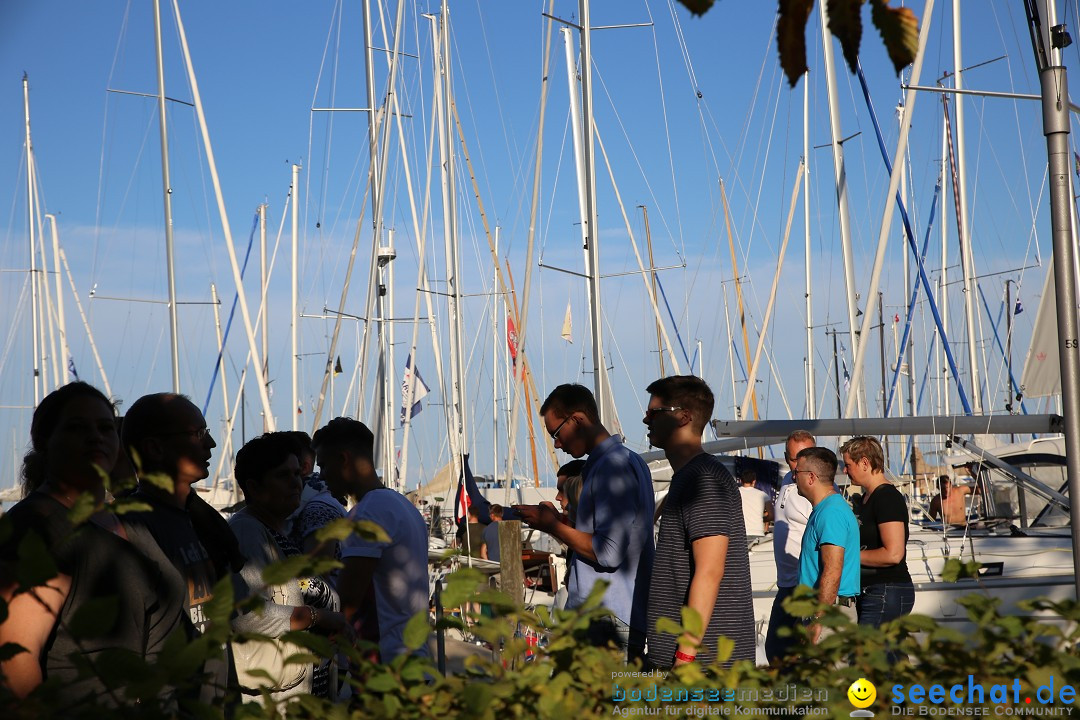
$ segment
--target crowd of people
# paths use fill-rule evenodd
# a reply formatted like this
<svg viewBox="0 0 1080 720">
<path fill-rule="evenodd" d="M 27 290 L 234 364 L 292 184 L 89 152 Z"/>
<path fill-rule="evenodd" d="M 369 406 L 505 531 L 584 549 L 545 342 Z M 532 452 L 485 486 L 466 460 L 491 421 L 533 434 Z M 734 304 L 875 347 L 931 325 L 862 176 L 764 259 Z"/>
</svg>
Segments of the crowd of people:
<svg viewBox="0 0 1080 720">
<path fill-rule="evenodd" d="M 7 604 L 7 616 L 0 624 L 0 646 L 13 642 L 26 650 L 0 661 L 3 685 L 18 699 L 45 685 L 55 704 L 75 706 L 87 701 L 113 707 L 133 701 L 117 668 L 132 668 L 132 658 L 152 663 L 168 650 L 191 645 L 205 649 L 188 681 L 160 689 L 158 699 L 182 714 L 197 714 L 198 703 L 224 709 L 246 701 L 281 701 L 304 692 L 336 701 L 349 691 L 337 674 L 349 664 L 334 657 L 317 663 L 286 661 L 301 650 L 284 636 L 291 631 L 321 634 L 343 647 L 365 639 L 374 659 L 388 661 L 406 652 L 427 655 L 426 645 L 409 649 L 403 639 L 405 623 L 428 608 L 427 537 L 420 512 L 399 493 L 384 488 L 375 471 L 372 432 L 361 422 L 339 417 L 314 433 L 270 432 L 247 442 L 236 454 L 234 476 L 244 495 L 244 505 L 227 520 L 191 487 L 208 476 L 214 440 L 199 409 L 183 395 L 158 392 L 135 401 L 119 424 L 114 403 L 90 384 L 74 382 L 47 395 L 35 410 L 23 472 L 24 497 L 3 519 L 8 530 L 0 535 L 0 595 Z M 264 580 L 266 566 L 306 553 L 340 559 L 339 569 L 295 578 Z M 320 539 L 319 530 L 340 519 L 373 522 L 382 532 L 324 533 L 344 540 Z M 232 596 L 236 610 L 226 614 L 233 633 L 215 631 L 211 609 L 216 592 Z"/>
<path fill-rule="evenodd" d="M 314 433 L 270 432 L 247 442 L 236 454 L 234 474 L 246 501 L 227 521 L 191 487 L 208 476 L 214 440 L 199 409 L 185 396 L 158 392 L 135 401 L 120 424 L 113 402 L 91 385 L 76 381 L 46 396 L 34 413 L 23 471 L 25 497 L 6 516 L 11 531 L 0 535 L 0 596 L 8 605 L 0 640 L 26 649 L 0 662 L 4 685 L 20 698 L 44 683 L 74 704 L 88 697 L 113 706 L 128 701 L 109 668 L 125 653 L 152 663 L 175 637 L 214 645 L 197 672 L 199 680 L 174 693 L 177 706 L 196 701 L 221 706 L 241 701 L 281 701 L 305 692 L 336 701 L 349 687 L 340 676 L 349 666 L 340 656 L 315 663 L 285 663 L 298 649 L 283 636 L 298 631 L 322 635 L 345 647 L 366 639 L 373 659 L 387 661 L 405 653 L 428 654 L 427 647 L 410 648 L 403 637 L 409 619 L 428 610 L 427 531 L 421 514 L 402 494 L 384 487 L 375 470 L 372 432 L 356 419 L 336 418 Z M 648 385 L 649 402 L 643 419 L 650 444 L 665 451 L 673 476 L 659 508 L 646 462 L 603 425 L 592 392 L 575 383 L 555 387 L 539 411 L 554 446 L 576 459 L 559 469 L 556 502 L 512 507 L 518 518 L 567 546 L 566 608 L 580 607 L 602 580 L 606 616 L 590 623 L 588 642 L 618 647 L 625 659 L 659 669 L 715 661 L 721 635 L 734 644 L 725 664 L 756 658 L 748 542 L 772 528 L 778 588 L 764 648 L 769 663 L 791 662 L 804 641 L 819 642 L 824 632 L 813 618 L 793 617 L 783 603 L 799 584 L 813 588 L 822 606 L 835 605 L 859 623 L 877 625 L 912 611 L 915 596 L 905 557 L 909 515 L 904 497 L 885 477 L 882 445 L 872 437 L 851 438 L 834 453 L 805 431 L 794 431 L 784 444 L 788 471 L 773 498 L 762 491 L 752 471 L 735 478 L 722 461 L 704 450 L 702 436 L 713 412 L 714 394 L 700 377 L 674 375 Z M 468 553 L 498 562 L 500 506 L 492 505 L 486 531 L 473 512 L 461 538 Z M 297 578 L 264 580 L 265 567 L 304 554 L 338 560 L 334 569 Z M 236 602 L 229 635 L 212 634 L 211 601 L 227 588 Z M 382 532 L 318 532 L 341 520 L 370 522 Z M 859 497 L 850 505 L 834 484 L 839 458 Z M 105 604 L 95 631 L 87 634 L 79 614 Z M 683 624 L 685 607 L 701 619 L 678 633 L 667 631 Z"/>
</svg>

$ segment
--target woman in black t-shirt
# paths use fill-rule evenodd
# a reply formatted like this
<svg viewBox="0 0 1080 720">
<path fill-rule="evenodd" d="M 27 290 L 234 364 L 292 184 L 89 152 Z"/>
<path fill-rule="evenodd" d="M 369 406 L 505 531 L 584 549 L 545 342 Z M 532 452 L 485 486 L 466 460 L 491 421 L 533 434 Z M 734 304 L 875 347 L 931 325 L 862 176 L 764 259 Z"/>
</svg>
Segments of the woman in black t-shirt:
<svg viewBox="0 0 1080 720">
<path fill-rule="evenodd" d="M 914 588 L 906 563 L 906 545 L 908 538 L 908 508 L 904 497 L 886 478 L 884 472 L 884 456 L 880 443 L 872 437 L 855 437 L 846 442 L 840 449 L 845 465 L 845 472 L 856 486 L 862 488 L 861 500 L 856 502 L 855 510 L 860 526 L 861 593 L 857 601 L 859 624 L 877 626 L 911 612 L 914 602 Z"/>
</svg>

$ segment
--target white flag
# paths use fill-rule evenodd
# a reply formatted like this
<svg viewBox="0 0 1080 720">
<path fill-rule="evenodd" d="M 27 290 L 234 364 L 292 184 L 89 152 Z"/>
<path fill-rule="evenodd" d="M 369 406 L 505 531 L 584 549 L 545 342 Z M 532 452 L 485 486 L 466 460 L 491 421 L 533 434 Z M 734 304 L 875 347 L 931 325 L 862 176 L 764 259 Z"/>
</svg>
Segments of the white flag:
<svg viewBox="0 0 1080 720">
<path fill-rule="evenodd" d="M 410 394 L 413 400 L 409 417 L 413 417 L 422 410 L 421 400 L 429 393 L 429 389 L 424 382 L 418 371 L 413 372 L 410 354 L 407 358 L 402 385 L 402 405 L 400 413 L 400 424 L 404 425 Z M 416 381 L 415 388 L 413 382 L 414 376 Z"/>
<path fill-rule="evenodd" d="M 561 333 L 561 337 L 568 342 L 572 343 L 572 326 L 571 305 L 569 299 L 568 302 Z"/>
</svg>

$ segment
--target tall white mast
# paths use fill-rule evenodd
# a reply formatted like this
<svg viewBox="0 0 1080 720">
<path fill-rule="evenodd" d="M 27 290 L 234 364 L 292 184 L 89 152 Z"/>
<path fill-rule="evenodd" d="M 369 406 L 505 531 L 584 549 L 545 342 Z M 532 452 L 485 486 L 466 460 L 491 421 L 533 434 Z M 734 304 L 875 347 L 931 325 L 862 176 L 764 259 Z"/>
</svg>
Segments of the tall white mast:
<svg viewBox="0 0 1080 720">
<path fill-rule="evenodd" d="M 452 126 L 448 77 L 450 73 L 448 58 L 444 54 L 448 52 L 449 14 L 447 3 L 443 0 L 438 31 L 433 34 L 433 54 L 436 81 L 435 109 L 438 119 L 438 139 L 441 173 L 444 252 L 446 261 L 448 316 L 450 321 L 450 353 L 451 391 L 449 419 L 449 436 L 452 458 L 453 477 L 455 481 L 462 476 L 463 462 L 462 454 L 466 446 L 462 403 L 464 384 L 460 353 L 459 278 L 457 274 L 454 194 L 453 189 L 453 146 L 451 130 Z"/>
<path fill-rule="evenodd" d="M 604 360 L 602 336 L 599 259 L 599 232 L 596 195 L 595 158 L 593 120 L 593 100 L 591 74 L 591 23 L 590 0 L 579 0 L 579 10 L 581 26 L 580 41 L 580 68 L 582 99 L 582 123 L 583 127 L 582 150 L 585 184 L 585 249 L 588 254 L 586 268 L 590 323 L 592 331 L 592 347 L 595 397 L 599 410 L 601 423 L 605 425 L 614 419 L 607 417 L 610 405 L 608 395 L 609 391 Z"/>
<path fill-rule="evenodd" d="M 70 380 L 70 373 L 67 360 L 71 357 L 70 347 L 67 338 L 60 255 L 57 223 L 55 215 L 48 213 L 44 216 L 50 223 L 55 281 L 57 319 L 61 353 L 62 383 L 66 385 Z"/>
<path fill-rule="evenodd" d="M 267 203 L 261 203 L 258 208 L 258 212 L 260 228 L 260 275 L 261 355 L 259 361 L 262 365 L 264 377 L 268 374 L 268 319 L 267 290 L 267 230 L 266 226 L 267 210 Z M 267 419 L 264 413 L 263 424 L 263 433 L 268 431 Z"/>
<path fill-rule="evenodd" d="M 942 120 L 942 137 L 941 160 L 942 193 L 941 198 L 942 220 L 939 224 L 941 231 L 941 270 L 939 286 L 939 310 L 941 317 L 943 332 L 948 335 L 949 304 L 947 295 L 948 283 L 948 224 L 945 220 L 946 195 L 953 184 L 945 180 L 949 177 L 948 148 L 949 141 L 947 120 L 943 111 Z M 939 337 L 937 350 L 938 366 L 941 373 L 939 385 L 939 396 L 941 404 L 941 414 L 948 416 L 950 412 L 949 370 L 943 337 Z M 947 106 L 947 96 L 942 103 Z"/>
<path fill-rule="evenodd" d="M 957 136 L 957 156 L 960 216 L 960 233 L 961 262 L 964 284 L 964 303 L 968 345 L 968 358 L 970 367 L 972 412 L 977 415 L 982 413 L 982 402 L 979 378 L 975 320 L 974 319 L 975 289 L 974 266 L 968 213 L 965 150 L 964 113 L 964 98 L 958 92 L 955 97 Z M 954 87 L 958 90 L 962 89 L 962 64 L 960 0 L 953 0 L 953 39 Z"/>
<path fill-rule="evenodd" d="M 154 0 L 154 19 L 155 33 L 160 143 L 162 162 L 162 172 L 168 294 L 172 387 L 174 393 L 180 393 L 178 338 L 177 299 L 176 294 L 171 196 L 172 192 L 170 175 L 166 113 L 166 99 L 165 92 L 160 10 L 160 0 Z"/>
<path fill-rule="evenodd" d="M 292 164 L 291 211 L 291 300 L 290 333 L 291 389 L 291 404 L 290 413 L 292 417 L 291 427 L 294 431 L 299 430 L 299 388 L 298 377 L 299 373 L 298 362 L 299 357 L 298 336 L 298 324 L 299 320 L 298 303 L 298 222 L 299 165 Z"/>
<path fill-rule="evenodd" d="M 809 112 L 809 72 L 803 76 L 803 162 L 804 184 L 803 193 L 805 300 L 805 310 L 807 323 L 806 334 L 807 357 L 806 362 L 806 419 L 816 419 L 813 324 L 811 256 L 810 199 L 809 159 L 810 155 L 809 130 Z"/>
<path fill-rule="evenodd" d="M 828 29 L 828 15 L 826 3 L 818 3 L 819 16 L 822 34 L 828 96 L 834 173 L 838 206 L 847 303 L 848 323 L 853 356 L 857 354 L 861 340 L 856 319 L 858 313 L 849 211 L 845 168 L 836 84 L 833 39 Z M 852 390 L 856 393 L 858 418 L 865 416 L 865 398 L 862 383 L 852 383 Z"/>
<path fill-rule="evenodd" d="M 27 195 L 30 273 L 32 318 L 33 399 L 33 405 L 37 406 L 42 396 L 40 371 L 41 364 L 39 343 L 40 321 L 38 310 L 38 283 L 36 261 L 36 223 L 34 183 L 33 150 L 31 139 L 28 78 L 24 72 L 23 81 L 26 156 L 27 170 Z"/>
</svg>

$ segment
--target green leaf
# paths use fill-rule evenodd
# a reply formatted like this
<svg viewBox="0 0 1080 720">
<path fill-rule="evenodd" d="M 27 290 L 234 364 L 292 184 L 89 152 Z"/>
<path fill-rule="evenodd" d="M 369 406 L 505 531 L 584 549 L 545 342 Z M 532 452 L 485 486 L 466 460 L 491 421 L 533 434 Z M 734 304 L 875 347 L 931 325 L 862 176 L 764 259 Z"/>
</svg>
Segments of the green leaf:
<svg viewBox="0 0 1080 720">
<path fill-rule="evenodd" d="M 71 524 L 76 527 L 84 523 L 94 514 L 97 509 L 95 498 L 91 492 L 83 492 L 77 496 L 67 514 L 68 519 Z"/>
<path fill-rule="evenodd" d="M 339 518 L 334 520 L 315 531 L 314 536 L 315 540 L 320 544 L 332 541 L 342 541 L 349 537 L 354 531 L 354 523 L 346 518 Z"/>
<path fill-rule="evenodd" d="M 679 0 L 693 15 L 701 16 L 713 6 L 715 0 Z"/>
<path fill-rule="evenodd" d="M 686 633 L 701 638 L 704 633 L 704 624 L 700 614 L 694 609 L 688 606 L 684 606 L 681 611 L 682 625 Z"/>
<path fill-rule="evenodd" d="M 908 7 L 890 8 L 886 0 L 872 0 L 872 21 L 879 31 L 895 71 L 899 74 L 904 67 L 913 63 L 917 54 L 919 30 L 918 19 Z"/>
<path fill-rule="evenodd" d="M 140 483 L 147 483 L 164 491 L 171 495 L 175 492 L 175 483 L 172 477 L 164 473 L 156 472 L 154 473 L 149 473 L 140 476 Z"/>
<path fill-rule="evenodd" d="M 0 645 L 0 662 L 5 662 L 19 654 L 27 651 L 27 649 L 16 643 L 9 643 L 11 642 Z"/>
<path fill-rule="evenodd" d="M 115 500 L 111 507 L 112 512 L 118 515 L 122 515 L 127 513 L 144 512 L 151 512 L 153 509 L 151 505 L 145 502 L 128 498 Z"/>
<path fill-rule="evenodd" d="M 26 589 L 45 585 L 47 581 L 57 577 L 59 573 L 53 557 L 43 540 L 36 532 L 32 531 L 26 533 L 19 543 L 18 552 L 19 563 L 16 572 L 21 588 Z"/>
<path fill-rule="evenodd" d="M 302 555 L 287 557 L 280 561 L 272 563 L 263 569 L 262 578 L 267 585 L 273 586 L 285 584 L 301 576 L 303 570 L 309 562 L 309 557 Z"/>
<path fill-rule="evenodd" d="M 118 615 L 118 599 L 114 596 L 87 599 L 76 609 L 68 623 L 68 628 L 74 638 L 80 639 L 100 637 L 112 631 L 116 623 Z"/>
<path fill-rule="evenodd" d="M 682 635 L 684 631 L 683 627 L 678 623 L 671 619 L 666 617 L 659 617 L 656 623 L 656 629 L 659 634 L 668 634 L 676 636 Z"/>
<path fill-rule="evenodd" d="M 862 36 L 862 22 L 861 15 L 862 5 L 865 0 L 826 0 L 828 13 L 828 27 L 833 36 L 840 42 L 844 57 L 851 72 L 856 72 Z"/>
<path fill-rule="evenodd" d="M 234 591 L 231 576 L 227 575 L 214 585 L 211 599 L 202 605 L 203 611 L 210 623 L 210 628 L 207 632 L 214 632 L 213 638 L 223 643 L 227 638 L 223 636 L 218 638 L 218 633 L 228 633 L 230 626 L 230 618 L 234 609 Z"/>
<path fill-rule="evenodd" d="M 795 86 L 802 75 L 807 72 L 806 49 L 805 35 L 807 22 L 815 0 L 779 0 L 779 7 L 777 23 L 777 44 L 780 63 L 791 87 Z"/>
<path fill-rule="evenodd" d="M 363 540 L 372 542 L 387 543 L 391 542 L 391 538 L 382 527 L 371 521 L 361 520 L 352 522 L 353 532 Z"/>
<path fill-rule="evenodd" d="M 492 688 L 485 683 L 474 683 L 464 687 L 463 697 L 465 705 L 471 715 L 476 716 L 483 714 L 488 708 L 493 698 Z"/>
<path fill-rule="evenodd" d="M 390 673 L 385 671 L 371 676 L 366 679 L 364 684 L 366 690 L 383 693 L 395 691 L 399 688 L 399 681 Z"/>
<path fill-rule="evenodd" d="M 430 634 L 431 629 L 426 612 L 419 612 L 411 618 L 407 623 L 403 633 L 403 640 L 405 645 L 411 650 L 415 650 L 425 645 Z"/>
<path fill-rule="evenodd" d="M 453 608 L 458 607 L 471 598 L 480 586 L 486 583 L 486 578 L 477 569 L 463 567 L 446 576 L 446 586 L 442 592 L 442 600 L 444 608 Z"/>
</svg>

